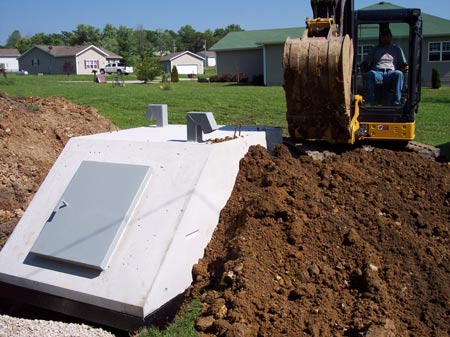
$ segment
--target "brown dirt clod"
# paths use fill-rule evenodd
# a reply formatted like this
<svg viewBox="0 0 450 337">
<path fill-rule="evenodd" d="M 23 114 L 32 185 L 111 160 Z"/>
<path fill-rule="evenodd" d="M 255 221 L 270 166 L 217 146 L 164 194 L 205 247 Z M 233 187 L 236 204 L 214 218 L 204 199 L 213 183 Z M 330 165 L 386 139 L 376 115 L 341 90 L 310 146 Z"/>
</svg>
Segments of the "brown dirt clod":
<svg viewBox="0 0 450 337">
<path fill-rule="evenodd" d="M 450 166 L 420 157 L 416 154 L 379 149 L 369 152 L 359 148 L 319 161 L 306 157 L 294 158 L 285 146 L 280 146 L 273 156 L 260 146 L 254 146 L 242 160 L 234 191 L 222 213 L 218 227 L 205 251 L 205 255 L 194 268 L 196 277 L 188 292 L 188 298 L 200 298 L 203 310 L 200 321 L 207 317 L 211 320 L 207 326 L 196 326 L 203 336 L 363 336 L 370 337 L 405 336 L 448 336 L 450 332 L 450 227 Z M 227 309 L 219 318 L 213 314 L 217 301 Z"/>
<path fill-rule="evenodd" d="M 2 247 L 22 215 L 32 198 L 65 145 L 71 137 L 90 134 L 118 130 L 111 122 L 98 114 L 96 109 L 76 104 L 59 97 L 41 98 L 36 97 L 16 98 L 0 93 L 0 156 L 1 160 L 0 168 L 0 248 Z"/>
</svg>

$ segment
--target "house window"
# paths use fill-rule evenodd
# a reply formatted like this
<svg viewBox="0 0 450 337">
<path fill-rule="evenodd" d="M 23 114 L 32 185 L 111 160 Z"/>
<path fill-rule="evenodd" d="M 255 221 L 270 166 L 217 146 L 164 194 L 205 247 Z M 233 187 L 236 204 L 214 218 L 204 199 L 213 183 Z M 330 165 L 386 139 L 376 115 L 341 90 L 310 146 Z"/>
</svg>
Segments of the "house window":
<svg viewBox="0 0 450 337">
<path fill-rule="evenodd" d="M 373 45 L 358 45 L 357 48 L 357 63 L 359 64 L 368 56 L 370 52 L 373 47 Z"/>
<path fill-rule="evenodd" d="M 431 62 L 436 61 L 434 62 L 445 61 L 450 61 L 450 41 L 446 41 L 442 42 L 430 42 L 429 45 L 429 61 Z"/>
<path fill-rule="evenodd" d="M 86 60 L 84 61 L 85 65 L 85 69 L 98 69 L 99 67 L 99 61 L 97 60 Z"/>
<path fill-rule="evenodd" d="M 31 65 L 34 67 L 38 67 L 40 63 L 39 59 L 35 58 L 36 59 L 31 59 Z"/>
</svg>

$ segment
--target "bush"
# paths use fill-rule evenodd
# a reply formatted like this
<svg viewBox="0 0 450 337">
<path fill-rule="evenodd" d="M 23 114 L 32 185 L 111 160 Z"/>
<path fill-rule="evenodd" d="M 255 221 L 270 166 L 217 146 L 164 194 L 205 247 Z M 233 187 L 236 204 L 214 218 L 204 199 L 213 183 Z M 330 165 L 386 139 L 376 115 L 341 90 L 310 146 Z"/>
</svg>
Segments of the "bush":
<svg viewBox="0 0 450 337">
<path fill-rule="evenodd" d="M 435 68 L 432 69 L 432 88 L 435 89 L 439 89 L 441 86 L 441 81 L 439 69 L 435 67 Z"/>
<path fill-rule="evenodd" d="M 255 85 L 262 86 L 264 85 L 264 77 L 261 73 L 261 75 L 257 75 L 253 77 L 252 83 Z"/>
<path fill-rule="evenodd" d="M 179 82 L 179 76 L 178 71 L 176 66 L 175 65 L 172 67 L 171 76 L 171 82 Z"/>
<path fill-rule="evenodd" d="M 169 82 L 168 76 L 164 71 L 162 75 L 161 82 L 164 83 Z"/>
<path fill-rule="evenodd" d="M 145 55 L 140 63 L 137 67 L 136 72 L 136 76 L 138 80 L 141 80 L 145 82 L 152 81 L 153 79 L 161 74 L 161 67 L 159 61 L 156 57 Z"/>
<path fill-rule="evenodd" d="M 245 73 L 240 72 L 242 73 L 232 73 L 234 74 L 229 73 L 211 76 L 210 78 L 210 82 L 231 82 L 244 83 L 248 82 L 248 79 L 245 74 Z"/>
</svg>

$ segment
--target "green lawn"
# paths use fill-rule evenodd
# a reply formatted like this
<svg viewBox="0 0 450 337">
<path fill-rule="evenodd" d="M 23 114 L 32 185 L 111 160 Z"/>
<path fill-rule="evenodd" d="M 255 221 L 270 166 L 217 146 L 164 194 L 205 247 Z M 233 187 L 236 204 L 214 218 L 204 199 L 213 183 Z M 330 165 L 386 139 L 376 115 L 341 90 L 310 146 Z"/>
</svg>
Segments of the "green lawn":
<svg viewBox="0 0 450 337">
<path fill-rule="evenodd" d="M 184 124 L 187 111 L 212 111 L 218 124 L 236 124 L 281 126 L 286 130 L 284 93 L 282 87 L 239 86 L 227 83 L 200 83 L 196 81 L 182 81 L 168 85 L 161 90 L 161 83 L 135 84 L 128 84 L 124 87 L 113 87 L 110 83 L 102 84 L 94 83 L 92 75 L 80 76 L 51 75 L 41 76 L 22 76 L 8 75 L 8 81 L 0 77 L 0 91 L 14 96 L 60 96 L 80 104 L 93 106 L 104 116 L 110 119 L 120 128 L 129 128 L 150 124 L 145 118 L 145 112 L 148 104 L 168 104 L 169 122 L 175 124 Z M 422 92 L 422 100 L 417 118 L 417 140 L 426 144 L 449 147 L 450 139 L 450 88 L 446 87 L 436 90 L 425 88 Z M 132 76 L 124 76 L 125 80 L 136 79 Z M 108 80 L 112 80 L 115 75 L 109 75 Z"/>
<path fill-rule="evenodd" d="M 0 78 L 0 92 L 5 92 L 11 95 L 24 96 L 38 96 L 42 97 L 59 96 L 69 99 L 74 102 L 95 107 L 104 116 L 110 119 L 120 128 L 127 128 L 145 125 L 149 123 L 144 116 L 148 104 L 168 104 L 169 123 L 185 123 L 186 113 L 190 111 L 212 111 L 218 124 L 233 124 L 237 123 L 279 125 L 285 126 L 284 113 L 285 109 L 283 91 L 281 87 L 269 87 L 237 86 L 232 84 L 214 83 L 200 83 L 196 81 L 181 81 L 177 83 L 170 84 L 170 90 L 161 89 L 159 83 L 139 84 L 127 84 L 123 87 L 113 87 L 110 83 L 102 84 L 94 83 L 91 76 L 73 76 L 69 77 L 61 76 L 8 76 L 8 84 Z M 77 82 L 73 79 L 84 80 L 88 82 Z M 114 75 L 109 75 L 108 80 L 112 79 Z"/>
</svg>

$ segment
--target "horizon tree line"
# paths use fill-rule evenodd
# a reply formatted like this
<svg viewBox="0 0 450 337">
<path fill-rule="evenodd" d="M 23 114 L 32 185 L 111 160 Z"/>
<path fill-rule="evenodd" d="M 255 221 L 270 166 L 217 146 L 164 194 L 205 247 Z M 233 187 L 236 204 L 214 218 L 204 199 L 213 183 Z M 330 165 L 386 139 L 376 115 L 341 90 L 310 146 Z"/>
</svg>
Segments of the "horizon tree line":
<svg viewBox="0 0 450 337">
<path fill-rule="evenodd" d="M 37 33 L 30 37 L 22 37 L 18 30 L 12 32 L 3 48 L 16 48 L 21 54 L 34 45 L 70 46 L 83 45 L 95 45 L 104 48 L 122 56 L 125 62 L 132 63 L 139 62 L 145 55 L 154 54 L 164 55 L 169 52 L 183 51 L 188 50 L 195 53 L 204 50 L 205 46 L 210 47 L 221 39 L 230 32 L 243 30 L 238 24 L 231 24 L 224 28 L 218 28 L 213 31 L 209 28 L 203 32 L 198 32 L 190 25 L 186 25 L 182 27 L 176 32 L 167 29 L 145 30 L 142 25 L 138 25 L 136 29 L 129 28 L 121 25 L 117 28 L 110 24 L 106 24 L 102 30 L 90 25 L 83 24 L 79 24 L 75 30 L 49 34 L 41 33 Z"/>
</svg>

